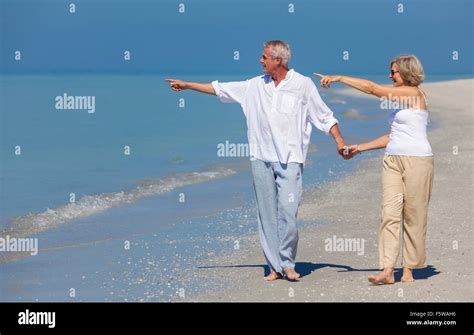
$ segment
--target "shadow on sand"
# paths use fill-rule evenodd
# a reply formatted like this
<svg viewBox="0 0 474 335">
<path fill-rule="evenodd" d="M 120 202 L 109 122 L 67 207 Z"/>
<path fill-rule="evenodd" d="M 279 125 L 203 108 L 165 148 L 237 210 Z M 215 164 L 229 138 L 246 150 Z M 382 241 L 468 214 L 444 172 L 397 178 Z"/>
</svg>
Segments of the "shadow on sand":
<svg viewBox="0 0 474 335">
<path fill-rule="evenodd" d="M 310 275 L 313 272 L 322 268 L 335 268 L 340 270 L 338 272 L 377 272 L 380 270 L 376 268 L 366 269 L 362 269 L 352 268 L 351 266 L 323 263 L 297 262 L 295 268 L 296 271 L 303 277 Z M 426 279 L 430 277 L 434 276 L 440 273 L 434 266 L 429 265 L 425 268 L 421 269 L 415 269 L 413 272 L 413 276 L 415 280 L 419 280 Z M 202 269 L 232 268 L 262 268 L 265 276 L 269 274 L 271 269 L 266 265 L 261 265 L 251 264 L 249 265 L 233 265 L 211 266 L 202 266 L 197 268 Z M 402 275 L 402 269 L 398 267 L 395 271 L 395 280 L 399 282 Z"/>
</svg>

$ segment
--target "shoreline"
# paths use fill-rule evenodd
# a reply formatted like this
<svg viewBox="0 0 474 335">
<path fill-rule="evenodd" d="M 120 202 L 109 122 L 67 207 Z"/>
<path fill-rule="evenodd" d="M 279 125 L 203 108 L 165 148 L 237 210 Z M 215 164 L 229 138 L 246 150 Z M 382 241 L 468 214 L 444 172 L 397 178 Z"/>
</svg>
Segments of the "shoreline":
<svg viewBox="0 0 474 335">
<path fill-rule="evenodd" d="M 254 236 L 244 250 L 222 258 L 211 259 L 208 265 L 215 268 L 200 269 L 202 278 L 218 277 L 233 281 L 233 285 L 221 291 L 207 292 L 187 300 L 204 302 L 223 301 L 340 302 L 390 301 L 394 302 L 419 301 L 474 301 L 474 289 L 468 284 L 474 280 L 471 267 L 473 255 L 471 226 L 473 215 L 472 207 L 473 109 L 472 97 L 474 79 L 462 79 L 444 82 L 423 84 L 429 100 L 431 117 L 439 126 L 427 133 L 435 155 L 435 174 L 432 198 L 430 202 L 427 241 L 427 252 L 428 266 L 424 269 L 414 271 L 415 282 L 408 284 L 400 283 L 401 271 L 396 271 L 396 283 L 392 285 L 374 286 L 367 282 L 367 276 L 378 271 L 377 232 L 380 220 L 381 192 L 381 156 L 366 159 L 359 163 L 355 171 L 343 178 L 306 191 L 299 212 L 299 220 L 315 219 L 330 223 L 301 229 L 296 269 L 303 277 L 300 282 L 277 281 L 269 283 L 263 281 L 265 261 L 259 245 L 258 236 Z M 359 255 L 354 251 L 328 252 L 325 248 L 328 240 L 333 238 L 354 239 L 363 239 L 365 243 L 364 255 Z M 356 91 L 354 95 L 363 96 Z M 454 203 L 457 210 L 453 211 Z"/>
</svg>

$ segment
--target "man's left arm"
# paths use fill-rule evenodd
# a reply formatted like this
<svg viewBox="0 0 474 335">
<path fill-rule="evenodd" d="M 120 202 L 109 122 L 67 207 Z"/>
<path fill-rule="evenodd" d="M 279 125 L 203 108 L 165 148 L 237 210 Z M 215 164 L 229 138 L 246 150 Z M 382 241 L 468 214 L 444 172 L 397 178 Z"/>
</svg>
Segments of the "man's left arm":
<svg viewBox="0 0 474 335">
<path fill-rule="evenodd" d="M 336 144 L 338 153 L 345 158 L 349 153 L 348 148 L 341 134 L 339 129 L 338 124 L 336 124 L 330 128 L 330 133 L 334 139 Z"/>
</svg>

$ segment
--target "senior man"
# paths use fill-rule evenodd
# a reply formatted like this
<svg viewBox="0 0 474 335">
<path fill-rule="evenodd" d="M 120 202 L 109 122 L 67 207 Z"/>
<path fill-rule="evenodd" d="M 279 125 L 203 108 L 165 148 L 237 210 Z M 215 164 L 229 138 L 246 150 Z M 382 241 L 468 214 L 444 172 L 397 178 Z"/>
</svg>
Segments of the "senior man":
<svg viewBox="0 0 474 335">
<path fill-rule="evenodd" d="M 166 79 L 170 84 L 173 91 L 180 91 L 189 89 L 199 92 L 215 95 L 224 103 L 240 103 L 246 118 L 248 130 L 248 139 L 255 193 L 257 202 L 259 235 L 263 252 L 271 272 L 264 280 L 271 281 L 285 277 L 291 281 L 299 281 L 300 274 L 295 271 L 295 261 L 298 243 L 297 214 L 302 194 L 302 175 L 311 135 L 312 125 L 334 138 L 339 154 L 345 156 L 347 148 L 332 112 L 322 100 L 312 80 L 289 68 L 291 54 L 289 45 L 281 40 L 265 42 L 261 62 L 264 74 L 244 81 L 202 83 L 190 82 L 174 79 Z"/>
</svg>

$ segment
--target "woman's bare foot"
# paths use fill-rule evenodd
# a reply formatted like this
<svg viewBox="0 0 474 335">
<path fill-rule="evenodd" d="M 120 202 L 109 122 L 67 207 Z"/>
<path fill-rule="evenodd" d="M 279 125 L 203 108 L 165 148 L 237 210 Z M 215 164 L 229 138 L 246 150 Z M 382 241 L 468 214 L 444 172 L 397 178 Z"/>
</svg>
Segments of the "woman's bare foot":
<svg viewBox="0 0 474 335">
<path fill-rule="evenodd" d="M 404 267 L 403 270 L 403 274 L 401 278 L 401 282 L 405 283 L 409 282 L 413 282 L 414 280 L 412 272 L 412 269 Z"/>
<path fill-rule="evenodd" d="M 288 280 L 293 281 L 299 281 L 300 275 L 300 274 L 296 272 L 293 268 L 289 268 L 285 269 L 285 275 Z"/>
<path fill-rule="evenodd" d="M 378 274 L 374 276 L 369 276 L 368 279 L 372 284 L 382 285 L 387 284 L 394 284 L 395 282 L 393 271 L 393 269 L 385 269 Z"/>
<path fill-rule="evenodd" d="M 281 274 L 274 271 L 272 271 L 268 276 L 264 277 L 264 280 L 267 281 L 273 281 L 278 279 L 282 279 L 282 275 Z"/>
</svg>

